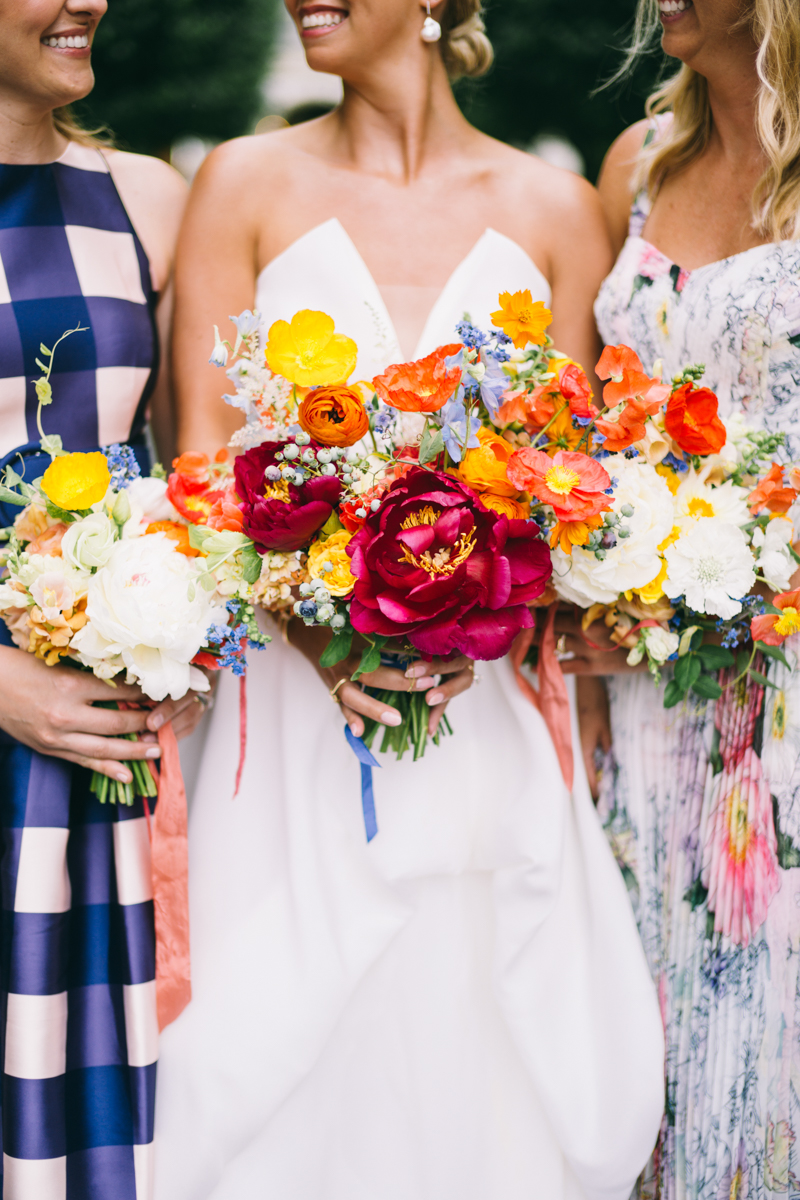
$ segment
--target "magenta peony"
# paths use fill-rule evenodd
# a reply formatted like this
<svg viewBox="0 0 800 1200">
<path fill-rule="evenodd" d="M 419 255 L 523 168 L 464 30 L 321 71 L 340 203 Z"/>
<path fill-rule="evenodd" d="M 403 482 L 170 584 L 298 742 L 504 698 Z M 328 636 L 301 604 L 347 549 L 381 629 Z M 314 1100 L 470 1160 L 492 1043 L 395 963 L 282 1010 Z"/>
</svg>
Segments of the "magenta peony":
<svg viewBox="0 0 800 1200">
<path fill-rule="evenodd" d="M 505 656 L 518 632 L 534 623 L 527 604 L 541 595 L 551 574 L 550 553 L 533 522 L 512 519 L 484 507 L 475 493 L 451 475 L 413 467 L 392 486 L 378 511 L 369 515 L 348 546 L 356 581 L 350 615 L 353 628 L 362 633 L 396 637 L 428 656 L 463 653 L 475 659 L 490 660 Z"/>
<path fill-rule="evenodd" d="M 289 552 L 304 548 L 332 514 L 342 487 L 337 476 L 312 477 L 299 486 L 281 479 L 274 481 L 267 478 L 265 473 L 269 467 L 278 467 L 276 456 L 282 444 L 270 443 L 249 450 L 236 458 L 234 466 L 236 489 L 244 519 L 244 530 L 260 551 L 271 550 Z"/>
</svg>

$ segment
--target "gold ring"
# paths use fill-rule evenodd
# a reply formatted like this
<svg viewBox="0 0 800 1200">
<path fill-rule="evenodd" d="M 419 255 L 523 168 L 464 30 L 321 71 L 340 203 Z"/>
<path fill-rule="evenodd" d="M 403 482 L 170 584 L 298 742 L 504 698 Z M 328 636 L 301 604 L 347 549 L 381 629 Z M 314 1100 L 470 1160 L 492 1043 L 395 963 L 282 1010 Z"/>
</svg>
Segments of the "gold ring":
<svg viewBox="0 0 800 1200">
<path fill-rule="evenodd" d="M 210 700 L 204 695 L 196 692 L 193 698 L 203 709 L 205 711 L 209 706 Z"/>
<path fill-rule="evenodd" d="M 557 639 L 555 647 L 556 653 L 560 654 L 564 654 L 566 651 L 566 636 L 567 635 L 563 634 Z"/>
<path fill-rule="evenodd" d="M 329 694 L 332 700 L 339 705 L 341 705 L 341 698 L 337 696 L 338 691 L 345 683 L 349 682 L 349 677 L 345 676 L 340 678 L 336 684 L 329 690 Z"/>
</svg>

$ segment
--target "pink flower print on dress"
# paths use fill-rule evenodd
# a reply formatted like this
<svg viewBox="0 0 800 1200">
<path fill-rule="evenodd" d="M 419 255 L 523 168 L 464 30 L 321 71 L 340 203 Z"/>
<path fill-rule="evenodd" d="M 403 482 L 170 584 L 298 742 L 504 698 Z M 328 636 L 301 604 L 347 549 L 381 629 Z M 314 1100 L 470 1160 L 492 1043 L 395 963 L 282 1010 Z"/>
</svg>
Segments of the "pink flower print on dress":
<svg viewBox="0 0 800 1200">
<path fill-rule="evenodd" d="M 727 935 L 734 944 L 747 946 L 756 930 L 764 923 L 770 902 L 780 887 L 776 850 L 777 846 L 770 791 L 762 772 L 760 760 L 751 748 L 747 748 L 732 769 L 725 769 L 715 778 L 711 799 L 701 879 L 708 892 L 708 907 L 715 917 L 714 931 Z"/>
<path fill-rule="evenodd" d="M 644 278 L 653 281 L 669 273 L 671 265 L 670 261 L 658 250 L 653 246 L 646 244 L 638 265 L 638 274 Z"/>
<path fill-rule="evenodd" d="M 683 268 L 680 268 L 678 272 L 677 277 L 674 282 L 674 291 L 679 294 L 681 293 L 690 277 L 690 272 Z"/>
<path fill-rule="evenodd" d="M 720 736 L 720 752 L 725 770 L 732 771 L 746 749 L 752 745 L 756 721 L 761 710 L 763 699 L 763 687 L 742 680 L 734 686 L 725 686 L 735 675 L 735 669 L 721 673 L 719 681 L 724 690 L 715 707 L 715 724 Z"/>
</svg>

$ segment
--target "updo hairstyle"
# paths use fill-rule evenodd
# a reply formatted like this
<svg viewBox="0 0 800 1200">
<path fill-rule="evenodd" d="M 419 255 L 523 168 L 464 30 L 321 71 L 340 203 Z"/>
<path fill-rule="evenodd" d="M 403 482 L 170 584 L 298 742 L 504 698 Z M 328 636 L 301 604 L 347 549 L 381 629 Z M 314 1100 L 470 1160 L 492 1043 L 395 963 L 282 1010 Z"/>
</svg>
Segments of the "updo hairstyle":
<svg viewBox="0 0 800 1200">
<path fill-rule="evenodd" d="M 481 0 L 448 0 L 441 20 L 442 30 L 441 49 L 443 60 L 449 76 L 453 80 L 464 77 L 477 77 L 486 73 L 493 62 L 493 51 L 491 43 L 486 35 L 484 23 L 481 16 L 482 8 Z"/>
</svg>

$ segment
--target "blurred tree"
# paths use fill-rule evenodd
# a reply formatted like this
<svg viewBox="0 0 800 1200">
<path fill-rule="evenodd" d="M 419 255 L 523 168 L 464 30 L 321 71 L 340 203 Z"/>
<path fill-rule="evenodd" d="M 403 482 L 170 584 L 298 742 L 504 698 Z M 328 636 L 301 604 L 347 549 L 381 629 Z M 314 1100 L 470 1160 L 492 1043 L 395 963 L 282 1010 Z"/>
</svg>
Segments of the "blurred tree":
<svg viewBox="0 0 800 1200">
<path fill-rule="evenodd" d="M 487 30 L 495 49 L 495 65 L 485 80 L 463 81 L 457 86 L 458 99 L 469 119 L 488 134 L 525 148 L 539 135 L 552 134 L 567 138 L 578 148 L 585 161 L 589 179 L 595 179 L 607 147 L 622 129 L 643 115 L 643 103 L 664 61 L 660 50 L 637 67 L 630 79 L 592 96 L 594 89 L 617 70 L 632 22 L 635 0 L 526 0 L 488 0 L 486 18 Z"/>
<path fill-rule="evenodd" d="M 235 3 L 222 3 L 218 0 L 110 0 L 108 11 L 98 29 L 92 54 L 97 86 L 78 111 L 84 121 L 108 125 L 121 146 L 145 153 L 165 155 L 175 140 L 190 135 L 216 141 L 250 132 L 262 106 L 261 88 L 274 38 L 279 0 L 239 0 Z"/>
</svg>

